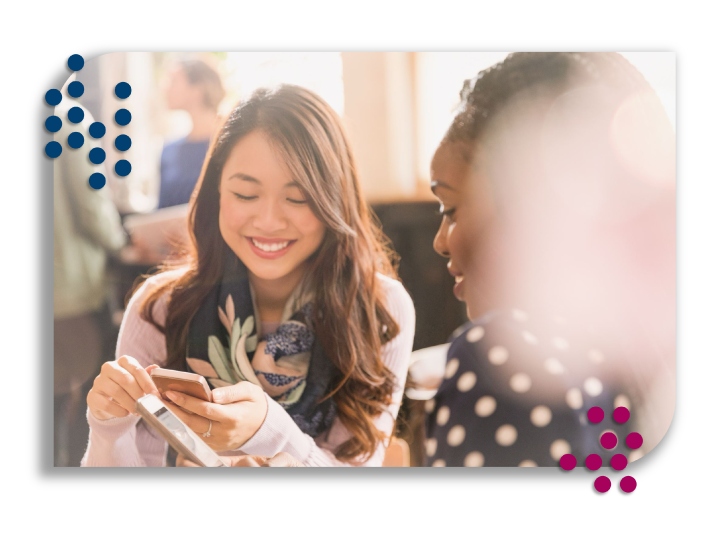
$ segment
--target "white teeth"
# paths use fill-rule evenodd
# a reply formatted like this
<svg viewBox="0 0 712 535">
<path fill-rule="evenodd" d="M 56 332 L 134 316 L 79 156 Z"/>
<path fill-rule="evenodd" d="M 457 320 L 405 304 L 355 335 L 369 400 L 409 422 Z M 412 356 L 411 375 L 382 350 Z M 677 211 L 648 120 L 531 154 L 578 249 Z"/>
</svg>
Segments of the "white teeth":
<svg viewBox="0 0 712 535">
<path fill-rule="evenodd" d="M 455 282 L 459 284 L 464 278 L 464 276 L 458 276 L 456 277 L 455 278 Z"/>
<path fill-rule="evenodd" d="M 278 251 L 284 249 L 288 244 L 289 246 L 289 241 L 286 241 L 278 243 L 271 243 L 271 244 L 259 242 L 255 239 L 251 239 L 252 243 L 258 248 L 266 252 L 273 252 Z"/>
</svg>

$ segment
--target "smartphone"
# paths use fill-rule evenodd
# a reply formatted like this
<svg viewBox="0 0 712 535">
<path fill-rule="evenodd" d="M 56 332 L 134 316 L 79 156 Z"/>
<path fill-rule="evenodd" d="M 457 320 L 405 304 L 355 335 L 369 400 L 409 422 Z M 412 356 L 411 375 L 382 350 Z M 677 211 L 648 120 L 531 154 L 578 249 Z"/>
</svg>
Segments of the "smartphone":
<svg viewBox="0 0 712 535">
<path fill-rule="evenodd" d="M 205 378 L 198 374 L 158 368 L 151 369 L 151 378 L 164 399 L 170 401 L 165 397 L 164 392 L 172 390 L 186 394 L 208 402 L 212 401 L 211 391 Z"/>
<path fill-rule="evenodd" d="M 175 450 L 186 458 L 202 467 L 222 467 L 226 466 L 215 452 L 195 433 L 189 428 L 156 396 L 149 394 L 140 398 L 136 403 L 136 410 L 143 417 L 144 421 L 159 433 Z"/>
</svg>

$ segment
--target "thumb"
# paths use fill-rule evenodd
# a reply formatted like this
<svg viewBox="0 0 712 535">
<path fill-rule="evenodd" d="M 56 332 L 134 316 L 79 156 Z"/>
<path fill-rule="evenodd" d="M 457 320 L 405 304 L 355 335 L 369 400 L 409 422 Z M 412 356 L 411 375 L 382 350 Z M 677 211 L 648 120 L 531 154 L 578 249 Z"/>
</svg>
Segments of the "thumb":
<svg viewBox="0 0 712 535">
<path fill-rule="evenodd" d="M 234 385 L 213 389 L 212 394 L 213 402 L 217 404 L 226 404 L 244 401 L 248 401 L 253 399 L 254 391 L 257 387 L 248 381 L 243 381 Z"/>
</svg>

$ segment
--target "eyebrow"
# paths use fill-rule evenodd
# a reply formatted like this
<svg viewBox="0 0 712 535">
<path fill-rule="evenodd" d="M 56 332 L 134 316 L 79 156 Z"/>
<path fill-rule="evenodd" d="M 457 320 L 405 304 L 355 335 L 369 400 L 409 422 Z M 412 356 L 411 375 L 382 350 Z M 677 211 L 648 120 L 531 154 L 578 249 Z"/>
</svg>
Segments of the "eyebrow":
<svg viewBox="0 0 712 535">
<path fill-rule="evenodd" d="M 442 188 L 447 189 L 451 191 L 456 192 L 457 190 L 451 186 L 446 183 L 438 181 L 431 181 L 430 185 L 431 189 L 432 192 L 435 193 L 435 189 L 439 187 Z"/>
<path fill-rule="evenodd" d="M 252 176 L 242 173 L 236 173 L 232 175 L 226 180 L 231 180 L 235 178 L 248 182 L 254 183 L 260 185 L 262 184 L 258 179 Z M 300 187 L 296 182 L 292 181 L 284 186 L 285 188 L 296 187 Z"/>
</svg>

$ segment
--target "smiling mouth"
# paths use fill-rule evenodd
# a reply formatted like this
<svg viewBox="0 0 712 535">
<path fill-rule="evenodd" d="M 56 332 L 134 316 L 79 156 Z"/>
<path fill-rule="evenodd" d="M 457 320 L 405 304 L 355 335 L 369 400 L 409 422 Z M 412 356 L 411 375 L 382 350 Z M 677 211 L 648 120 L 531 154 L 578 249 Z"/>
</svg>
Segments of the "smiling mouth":
<svg viewBox="0 0 712 535">
<path fill-rule="evenodd" d="M 248 238 L 254 246 L 262 251 L 267 252 L 277 252 L 283 250 L 296 240 L 287 240 L 275 242 L 266 242 L 260 241 L 254 238 Z"/>
</svg>

